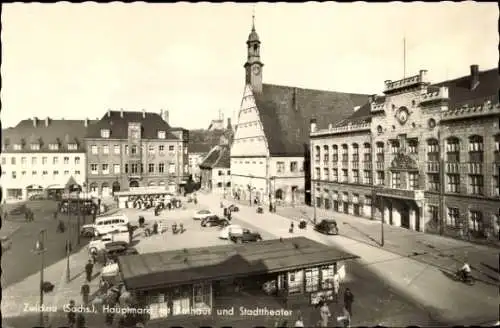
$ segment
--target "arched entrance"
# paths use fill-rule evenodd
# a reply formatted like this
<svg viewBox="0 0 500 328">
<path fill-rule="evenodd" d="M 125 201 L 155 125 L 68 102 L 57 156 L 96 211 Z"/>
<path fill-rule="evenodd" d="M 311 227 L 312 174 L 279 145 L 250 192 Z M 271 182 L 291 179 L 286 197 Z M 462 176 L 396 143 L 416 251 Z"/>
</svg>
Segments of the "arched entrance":
<svg viewBox="0 0 500 328">
<path fill-rule="evenodd" d="M 278 189 L 277 191 L 276 189 L 275 196 L 276 200 L 283 200 L 283 191 L 282 189 Z"/>
<path fill-rule="evenodd" d="M 131 188 L 135 188 L 139 187 L 139 182 L 136 180 L 132 180 L 131 182 L 130 180 L 129 187 Z"/>
<path fill-rule="evenodd" d="M 118 181 L 114 181 L 116 182 L 113 182 L 112 189 L 113 194 L 115 192 L 119 192 L 120 190 L 120 183 Z"/>
<path fill-rule="evenodd" d="M 111 189 L 108 183 L 106 182 L 104 182 L 101 187 L 101 194 L 103 197 L 107 197 L 110 196 L 111 192 Z"/>
</svg>

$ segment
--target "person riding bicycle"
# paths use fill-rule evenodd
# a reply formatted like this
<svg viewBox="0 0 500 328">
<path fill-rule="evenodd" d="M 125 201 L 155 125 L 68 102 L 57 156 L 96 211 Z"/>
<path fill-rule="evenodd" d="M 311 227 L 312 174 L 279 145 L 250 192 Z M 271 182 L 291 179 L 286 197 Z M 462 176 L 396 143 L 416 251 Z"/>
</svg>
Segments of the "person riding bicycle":
<svg viewBox="0 0 500 328">
<path fill-rule="evenodd" d="M 462 278 L 465 279 L 469 278 L 471 275 L 471 269 L 468 263 L 466 261 L 463 266 L 459 269 L 459 273 Z"/>
</svg>

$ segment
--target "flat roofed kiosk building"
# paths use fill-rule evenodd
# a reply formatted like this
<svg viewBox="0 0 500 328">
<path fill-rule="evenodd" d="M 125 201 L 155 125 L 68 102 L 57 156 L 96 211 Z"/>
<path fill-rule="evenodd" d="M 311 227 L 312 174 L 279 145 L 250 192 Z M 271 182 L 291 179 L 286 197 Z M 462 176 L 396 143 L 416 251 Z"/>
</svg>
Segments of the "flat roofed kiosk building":
<svg viewBox="0 0 500 328">
<path fill-rule="evenodd" d="M 87 120 L 70 120 L 46 118 L 40 119 L 34 118 L 21 120 L 16 126 L 2 130 L 2 152 L 1 156 L 2 176 L 2 193 L 4 199 L 26 199 L 34 194 L 61 195 L 70 185 L 80 190 L 85 189 L 86 177 L 86 149 L 84 141 L 86 130 L 94 121 Z"/>
<path fill-rule="evenodd" d="M 88 165 L 88 187 L 90 193 L 102 196 L 110 196 L 112 192 L 128 190 L 138 187 L 162 187 L 173 192 L 181 191 L 187 181 L 188 173 L 188 150 L 187 146 L 189 135 L 187 130 L 180 128 L 173 128 L 164 119 L 165 113 L 122 111 L 114 111 L 110 110 L 95 124 L 89 129 L 86 137 Z"/>
<path fill-rule="evenodd" d="M 498 242 L 500 201 L 499 180 L 500 154 L 500 106 L 498 100 L 499 81 L 497 68 L 479 72 L 478 65 L 471 65 L 469 75 L 435 84 L 429 82 L 426 71 L 422 70 L 416 75 L 396 81 L 385 81 L 384 96 L 374 95 L 349 118 L 326 128 L 318 128 L 315 122 L 311 121 L 311 170 L 316 206 L 324 209 L 377 219 L 383 218 L 386 223 L 414 230 L 445 234 L 461 238 L 474 237 Z"/>
<path fill-rule="evenodd" d="M 269 275 L 269 280 L 276 279 L 278 296 L 285 306 L 306 302 L 316 302 L 319 296 L 332 297 L 331 280 L 335 271 L 343 261 L 357 258 L 357 256 L 343 252 L 303 237 L 294 238 L 270 240 L 254 243 L 197 248 L 119 257 L 118 262 L 122 278 L 128 291 L 132 292 L 141 301 L 151 308 L 151 319 L 155 318 L 186 314 L 192 309 L 212 310 L 216 305 L 215 289 L 223 283 L 237 279 L 252 281 L 256 276 Z"/>
</svg>

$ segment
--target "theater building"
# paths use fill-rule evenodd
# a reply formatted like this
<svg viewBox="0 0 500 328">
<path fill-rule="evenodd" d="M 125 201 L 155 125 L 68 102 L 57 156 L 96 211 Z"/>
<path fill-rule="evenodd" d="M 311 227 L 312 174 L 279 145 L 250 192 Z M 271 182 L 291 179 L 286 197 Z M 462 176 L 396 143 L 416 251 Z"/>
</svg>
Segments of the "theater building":
<svg viewBox="0 0 500 328">
<path fill-rule="evenodd" d="M 397 81 L 385 81 L 384 96 L 375 95 L 349 118 L 326 129 L 318 129 L 313 119 L 311 123 L 311 162 L 316 206 L 368 218 L 384 218 L 386 223 L 414 230 L 445 234 L 462 238 L 498 239 L 500 202 L 499 193 L 500 137 L 500 108 L 498 100 L 499 81 L 497 68 L 479 72 L 478 65 L 471 65 L 469 75 L 434 84 L 428 80 L 426 71 L 422 70 L 416 75 Z"/>
<path fill-rule="evenodd" d="M 304 237 L 268 240 L 257 243 L 238 244 L 186 249 L 154 253 L 125 256 L 120 256 L 118 261 L 121 277 L 127 290 L 132 293 L 139 302 L 151 309 L 151 319 L 165 318 L 171 316 L 188 315 L 195 311 L 202 314 L 209 314 L 213 309 L 226 305 L 225 291 L 229 292 L 230 287 L 241 286 L 245 289 L 258 281 L 273 281 L 275 292 L 270 300 L 277 300 L 285 310 L 304 303 L 316 304 L 322 295 L 333 301 L 333 290 L 332 279 L 335 271 L 346 272 L 345 262 L 359 257 L 316 242 Z M 232 297 L 230 306 L 237 304 L 239 297 Z M 260 298 L 259 306 L 265 307 L 264 298 Z M 262 286 L 258 286 L 258 290 L 262 293 Z"/>
<path fill-rule="evenodd" d="M 57 120 L 49 118 L 41 119 L 35 118 L 22 120 L 16 126 L 2 130 L 2 152 L 1 156 L 2 172 L 1 182 L 2 188 L 2 193 L 6 199 L 25 199 L 35 194 L 43 194 L 53 196 L 62 194 L 68 183 L 75 184 L 83 189 L 86 181 L 86 150 L 84 140 L 87 128 L 92 122 L 88 120 Z"/>
<path fill-rule="evenodd" d="M 261 43 L 254 25 L 247 41 L 247 60 L 245 64 L 245 81 L 243 95 L 236 125 L 234 141 L 231 148 L 231 177 L 232 193 L 242 200 L 256 200 L 263 203 L 271 202 L 300 203 L 308 198 L 309 184 L 308 156 L 309 148 L 309 119 L 314 116 L 320 116 L 323 120 L 335 123 L 351 115 L 352 108 L 366 102 L 368 95 L 308 89 L 289 86 L 267 84 L 263 83 L 263 64 L 260 57 Z"/>
<path fill-rule="evenodd" d="M 129 111 L 114 111 L 110 110 L 95 124 L 89 128 L 85 139 L 87 146 L 87 168 L 88 174 L 87 181 L 88 191 L 92 194 L 106 197 L 117 191 L 125 191 L 131 188 L 153 186 L 161 186 L 172 192 L 181 191 L 187 180 L 188 174 L 188 150 L 187 146 L 189 135 L 187 130 L 180 128 L 172 128 L 165 119 L 165 113 L 161 113 Z"/>
</svg>

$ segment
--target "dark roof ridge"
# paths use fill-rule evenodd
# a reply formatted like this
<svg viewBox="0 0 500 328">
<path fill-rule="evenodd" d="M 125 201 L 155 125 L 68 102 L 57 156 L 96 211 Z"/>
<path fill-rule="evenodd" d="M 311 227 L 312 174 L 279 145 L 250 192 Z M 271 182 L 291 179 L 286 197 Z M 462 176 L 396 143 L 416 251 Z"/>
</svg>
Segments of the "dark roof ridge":
<svg viewBox="0 0 500 328">
<path fill-rule="evenodd" d="M 318 89 L 301 87 L 293 86 L 278 84 L 267 83 L 263 83 L 263 85 L 265 85 L 273 87 L 279 87 L 286 88 L 303 90 L 308 91 L 317 91 L 322 92 L 337 93 L 348 94 L 352 95 L 369 96 L 369 94 L 361 93 L 357 93 L 342 91 L 330 90 L 322 89 Z"/>
<path fill-rule="evenodd" d="M 437 82 L 431 84 L 431 86 L 436 86 L 443 83 L 454 82 L 470 76 L 470 74 L 466 74 L 455 78 L 444 80 Z M 493 68 L 485 70 L 481 70 L 478 72 L 481 76 L 481 74 L 491 73 L 493 71 L 498 71 L 498 68 Z"/>
</svg>

